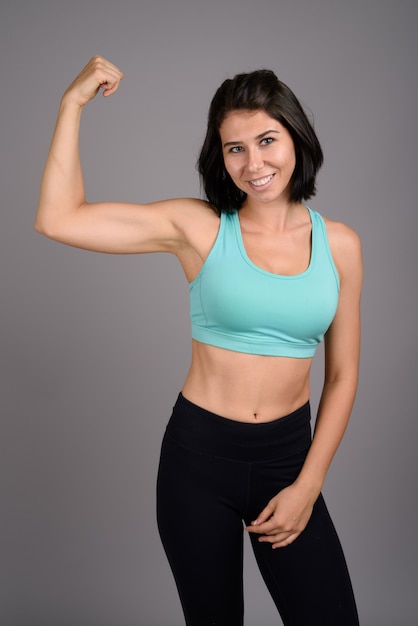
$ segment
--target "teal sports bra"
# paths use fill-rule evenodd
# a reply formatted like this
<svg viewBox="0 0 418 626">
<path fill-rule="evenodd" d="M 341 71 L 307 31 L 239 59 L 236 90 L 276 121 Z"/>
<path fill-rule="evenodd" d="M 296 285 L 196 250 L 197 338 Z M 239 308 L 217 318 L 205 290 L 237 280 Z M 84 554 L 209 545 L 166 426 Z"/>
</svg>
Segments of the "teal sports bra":
<svg viewBox="0 0 418 626">
<path fill-rule="evenodd" d="M 190 283 L 190 309 L 192 336 L 197 341 L 233 351 L 259 355 L 304 358 L 312 357 L 334 317 L 337 307 L 340 287 L 338 273 L 331 255 L 324 220 L 317 211 L 309 210 L 312 225 L 311 256 L 308 268 L 302 273 L 288 276 L 271 273 L 260 268 L 250 260 L 245 250 L 237 211 L 230 214 L 222 213 L 217 238 L 204 264 L 195 280 Z"/>
</svg>

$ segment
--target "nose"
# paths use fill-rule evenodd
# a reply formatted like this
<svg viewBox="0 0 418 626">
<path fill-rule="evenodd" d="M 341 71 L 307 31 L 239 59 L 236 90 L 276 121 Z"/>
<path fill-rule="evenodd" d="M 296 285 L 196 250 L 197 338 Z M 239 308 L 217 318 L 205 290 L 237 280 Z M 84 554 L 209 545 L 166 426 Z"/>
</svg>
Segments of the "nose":
<svg viewBox="0 0 418 626">
<path fill-rule="evenodd" d="M 264 164 L 264 160 L 263 162 L 262 156 L 258 148 L 259 147 L 254 147 L 247 150 L 247 169 L 251 172 L 257 172 L 263 168 Z"/>
</svg>

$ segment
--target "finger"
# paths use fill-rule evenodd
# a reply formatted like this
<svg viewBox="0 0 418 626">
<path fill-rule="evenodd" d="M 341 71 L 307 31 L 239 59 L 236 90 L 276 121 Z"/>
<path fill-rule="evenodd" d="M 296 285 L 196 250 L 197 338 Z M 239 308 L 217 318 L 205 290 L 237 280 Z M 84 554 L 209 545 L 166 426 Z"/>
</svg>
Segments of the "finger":
<svg viewBox="0 0 418 626">
<path fill-rule="evenodd" d="M 291 545 L 296 540 L 300 533 L 295 533 L 282 540 L 279 541 L 272 544 L 272 549 L 274 549 L 286 547 Z"/>
<path fill-rule="evenodd" d="M 101 84 L 101 88 L 103 89 L 103 94 L 104 96 L 108 96 L 114 94 L 117 90 L 123 77 L 123 73 L 121 75 L 107 79 L 107 81 Z"/>
<path fill-rule="evenodd" d="M 271 518 L 274 512 L 275 508 L 273 504 L 269 503 L 261 512 L 256 519 L 251 522 L 251 527 L 256 526 L 261 524 L 265 522 Z"/>
<path fill-rule="evenodd" d="M 119 81 L 113 82 L 107 81 L 107 82 L 100 85 L 100 88 L 103 89 L 102 95 L 106 97 L 111 95 L 115 93 L 119 86 Z"/>
<path fill-rule="evenodd" d="M 105 72 L 116 77 L 122 77 L 123 73 L 118 67 L 99 55 L 95 55 L 89 62 L 85 67 L 83 71 L 97 70 Z"/>
<path fill-rule="evenodd" d="M 93 69 L 96 79 L 103 90 L 103 95 L 106 96 L 113 94 L 118 88 L 120 83 L 124 76 L 122 72 L 115 66 L 101 57 L 95 57 L 92 61 Z"/>
<path fill-rule="evenodd" d="M 281 533 L 278 533 L 272 536 L 263 536 L 258 538 L 259 543 L 270 543 L 273 549 L 287 546 L 294 542 L 297 537 L 299 536 L 299 532 L 285 532 Z"/>
<path fill-rule="evenodd" d="M 279 532 L 280 529 L 277 526 L 277 522 L 272 518 L 266 522 L 259 524 L 252 524 L 246 527 L 247 531 L 262 535 L 263 534 L 270 534 L 275 532 Z"/>
<path fill-rule="evenodd" d="M 101 87 L 105 96 L 110 95 L 116 91 L 123 77 L 123 73 L 114 65 L 102 57 L 98 56 L 94 56 L 83 71 L 81 77 L 85 75 L 88 81 L 90 81 L 92 78 L 96 85 L 98 91 Z"/>
</svg>

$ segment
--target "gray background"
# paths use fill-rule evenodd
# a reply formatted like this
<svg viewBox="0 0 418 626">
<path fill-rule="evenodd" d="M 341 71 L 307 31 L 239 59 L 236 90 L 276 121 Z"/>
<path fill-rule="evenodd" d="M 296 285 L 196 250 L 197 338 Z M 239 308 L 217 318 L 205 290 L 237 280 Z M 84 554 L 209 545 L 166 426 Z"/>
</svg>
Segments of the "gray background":
<svg viewBox="0 0 418 626">
<path fill-rule="evenodd" d="M 189 363 L 188 288 L 175 258 L 163 255 L 113 257 L 71 249 L 41 237 L 32 230 L 39 184 L 60 97 L 65 87 L 95 52 L 107 56 L 126 73 L 120 92 L 109 100 L 97 99 L 85 109 L 81 144 L 88 198 L 143 201 L 201 193 L 194 165 L 202 139 L 209 100 L 224 77 L 265 66 L 274 69 L 311 111 L 326 156 L 317 196 L 310 205 L 328 216 L 347 222 L 359 232 L 364 244 L 365 274 L 361 383 L 350 427 L 326 481 L 325 493 L 341 537 L 352 574 L 363 626 L 410 626 L 417 623 L 417 465 L 415 453 L 418 429 L 415 401 L 417 382 L 417 212 L 415 191 L 417 172 L 417 0 L 294 0 L 285 3 L 278 0 L 143 0 L 139 2 L 11 1 L 0 4 L 1 100 L 1 230 L 0 234 L 1 314 L 0 357 L 1 446 L 0 623 L 5 626 L 177 626 L 183 622 L 174 584 L 159 541 L 155 520 L 155 481 L 161 436 Z M 262 584 L 252 556 L 246 551 L 246 625 L 277 625 L 274 607 Z M 321 351 L 314 369 L 313 405 L 318 399 L 322 367 Z"/>
</svg>

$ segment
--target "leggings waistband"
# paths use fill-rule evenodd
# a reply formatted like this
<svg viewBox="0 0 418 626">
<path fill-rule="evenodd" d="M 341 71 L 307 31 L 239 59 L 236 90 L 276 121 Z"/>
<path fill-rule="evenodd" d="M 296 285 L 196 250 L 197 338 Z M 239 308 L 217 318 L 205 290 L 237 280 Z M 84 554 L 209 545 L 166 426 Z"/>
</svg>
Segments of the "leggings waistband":
<svg viewBox="0 0 418 626">
<path fill-rule="evenodd" d="M 256 462 L 276 459 L 294 455 L 308 449 L 311 441 L 310 412 L 310 406 L 309 401 L 298 409 L 287 415 L 270 422 L 265 422 L 257 424 L 236 421 L 220 416 L 192 403 L 180 393 L 177 400 L 167 427 L 167 435 L 185 447 L 196 452 L 242 461 Z"/>
</svg>

